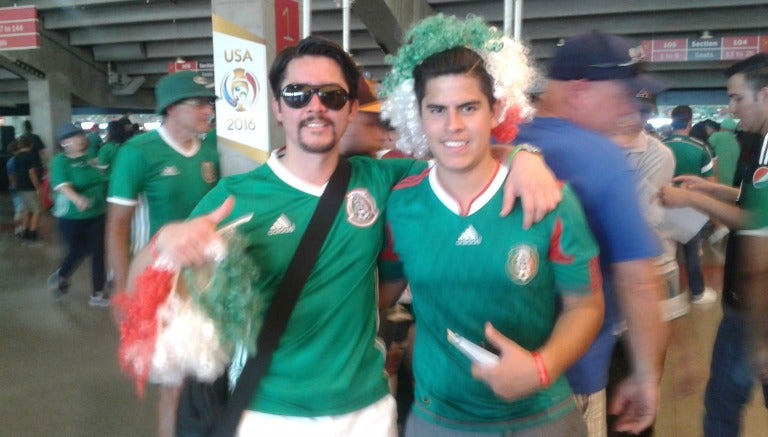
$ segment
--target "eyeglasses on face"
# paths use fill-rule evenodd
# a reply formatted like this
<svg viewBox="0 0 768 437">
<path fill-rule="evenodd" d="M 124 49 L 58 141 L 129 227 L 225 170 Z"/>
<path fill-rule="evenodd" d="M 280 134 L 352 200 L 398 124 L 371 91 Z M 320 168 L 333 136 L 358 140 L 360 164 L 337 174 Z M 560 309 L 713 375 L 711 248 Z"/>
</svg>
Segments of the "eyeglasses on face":
<svg viewBox="0 0 768 437">
<path fill-rule="evenodd" d="M 349 99 L 348 92 L 338 85 L 325 85 L 315 86 L 304 84 L 290 84 L 281 89 L 280 93 L 285 104 L 294 109 L 298 109 L 307 105 L 311 100 L 313 93 L 317 95 L 323 105 L 332 110 L 341 110 Z"/>
<path fill-rule="evenodd" d="M 63 140 L 60 144 L 62 148 L 67 148 L 83 144 L 83 140 L 85 140 L 85 136 L 76 135 L 76 136 L 71 137 L 71 139 Z"/>
<path fill-rule="evenodd" d="M 190 98 L 179 101 L 178 104 L 196 107 L 201 107 L 208 106 L 213 107 L 215 106 L 216 98 L 206 97 L 196 97 L 194 98 Z"/>
</svg>

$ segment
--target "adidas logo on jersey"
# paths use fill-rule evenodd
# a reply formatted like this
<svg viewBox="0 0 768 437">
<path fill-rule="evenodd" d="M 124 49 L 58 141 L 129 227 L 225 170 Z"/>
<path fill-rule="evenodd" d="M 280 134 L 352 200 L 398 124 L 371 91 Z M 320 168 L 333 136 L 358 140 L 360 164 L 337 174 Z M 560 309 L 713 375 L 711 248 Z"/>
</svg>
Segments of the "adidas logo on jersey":
<svg viewBox="0 0 768 437">
<path fill-rule="evenodd" d="M 291 222 L 285 214 L 281 214 L 275 222 L 273 223 L 268 232 L 267 235 L 275 235 L 292 233 L 295 229 L 295 225 Z"/>
<path fill-rule="evenodd" d="M 179 175 L 180 173 L 178 169 L 174 166 L 168 166 L 162 169 L 161 176 L 172 176 Z"/>
<path fill-rule="evenodd" d="M 478 245 L 482 242 L 482 238 L 476 230 L 471 224 L 470 226 L 463 231 L 456 241 L 456 246 L 465 246 Z"/>
</svg>

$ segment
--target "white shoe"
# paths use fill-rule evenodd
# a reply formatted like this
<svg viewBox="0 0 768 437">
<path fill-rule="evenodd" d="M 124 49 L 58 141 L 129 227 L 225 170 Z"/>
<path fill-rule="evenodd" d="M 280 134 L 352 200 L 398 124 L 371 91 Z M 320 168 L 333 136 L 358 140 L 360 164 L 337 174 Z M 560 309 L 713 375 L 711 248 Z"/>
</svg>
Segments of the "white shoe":
<svg viewBox="0 0 768 437">
<path fill-rule="evenodd" d="M 705 306 L 713 304 L 718 301 L 719 297 L 719 293 L 710 287 L 705 287 L 705 288 L 702 294 L 698 296 L 692 296 L 691 300 L 693 304 Z"/>
<path fill-rule="evenodd" d="M 68 280 L 60 276 L 60 268 L 55 271 L 48 277 L 47 284 L 47 288 L 50 294 L 54 299 L 58 300 L 68 292 L 69 284 Z"/>
<path fill-rule="evenodd" d="M 96 292 L 91 295 L 89 301 L 89 305 L 93 307 L 110 307 L 110 302 L 109 297 L 102 292 Z"/>
</svg>

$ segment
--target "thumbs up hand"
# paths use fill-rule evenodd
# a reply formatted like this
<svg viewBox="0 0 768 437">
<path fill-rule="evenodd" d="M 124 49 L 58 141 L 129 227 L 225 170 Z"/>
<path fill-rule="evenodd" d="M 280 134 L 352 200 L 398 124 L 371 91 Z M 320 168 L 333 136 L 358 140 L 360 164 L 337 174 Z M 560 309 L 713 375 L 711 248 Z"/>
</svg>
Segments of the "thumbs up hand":
<svg viewBox="0 0 768 437">
<path fill-rule="evenodd" d="M 234 204 L 234 198 L 230 197 L 224 201 L 220 207 L 208 214 L 189 221 L 169 224 L 161 228 L 155 237 L 152 251 L 154 256 L 163 258 L 163 261 L 177 267 L 196 266 L 201 266 L 207 262 L 219 260 L 224 252 L 225 245 L 220 234 L 216 230 L 219 224 L 231 214 Z"/>
</svg>

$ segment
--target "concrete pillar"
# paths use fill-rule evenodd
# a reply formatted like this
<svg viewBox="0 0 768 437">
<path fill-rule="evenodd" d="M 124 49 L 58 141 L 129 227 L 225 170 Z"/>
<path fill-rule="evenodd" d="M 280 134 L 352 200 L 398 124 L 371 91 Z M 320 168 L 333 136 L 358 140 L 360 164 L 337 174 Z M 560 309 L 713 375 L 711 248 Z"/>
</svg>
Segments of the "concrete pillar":
<svg viewBox="0 0 768 437">
<path fill-rule="evenodd" d="M 404 33 L 413 23 L 436 13 L 426 0 L 356 0 L 352 5 L 353 11 L 366 26 L 373 37 L 386 53 L 395 54 L 400 47 Z"/>
<path fill-rule="evenodd" d="M 267 0 L 212 0 L 212 13 L 265 40 L 267 44 L 267 69 L 275 58 L 275 2 Z M 238 173 L 249 170 L 260 164 L 261 158 L 257 158 L 240 150 L 219 144 L 222 172 L 225 175 Z M 272 149 L 279 147 L 284 143 L 284 133 L 279 127 L 274 117 L 270 111 L 269 124 L 269 143 Z M 227 127 L 219 119 L 217 129 L 224 129 Z M 265 83 L 263 87 L 267 90 L 269 84 Z"/>
<path fill-rule="evenodd" d="M 28 80 L 28 90 L 30 106 L 30 120 L 34 131 L 45 143 L 48 156 L 52 157 L 54 153 L 55 133 L 57 127 L 71 121 L 71 94 L 66 82 L 54 74 L 43 80 Z"/>
</svg>

